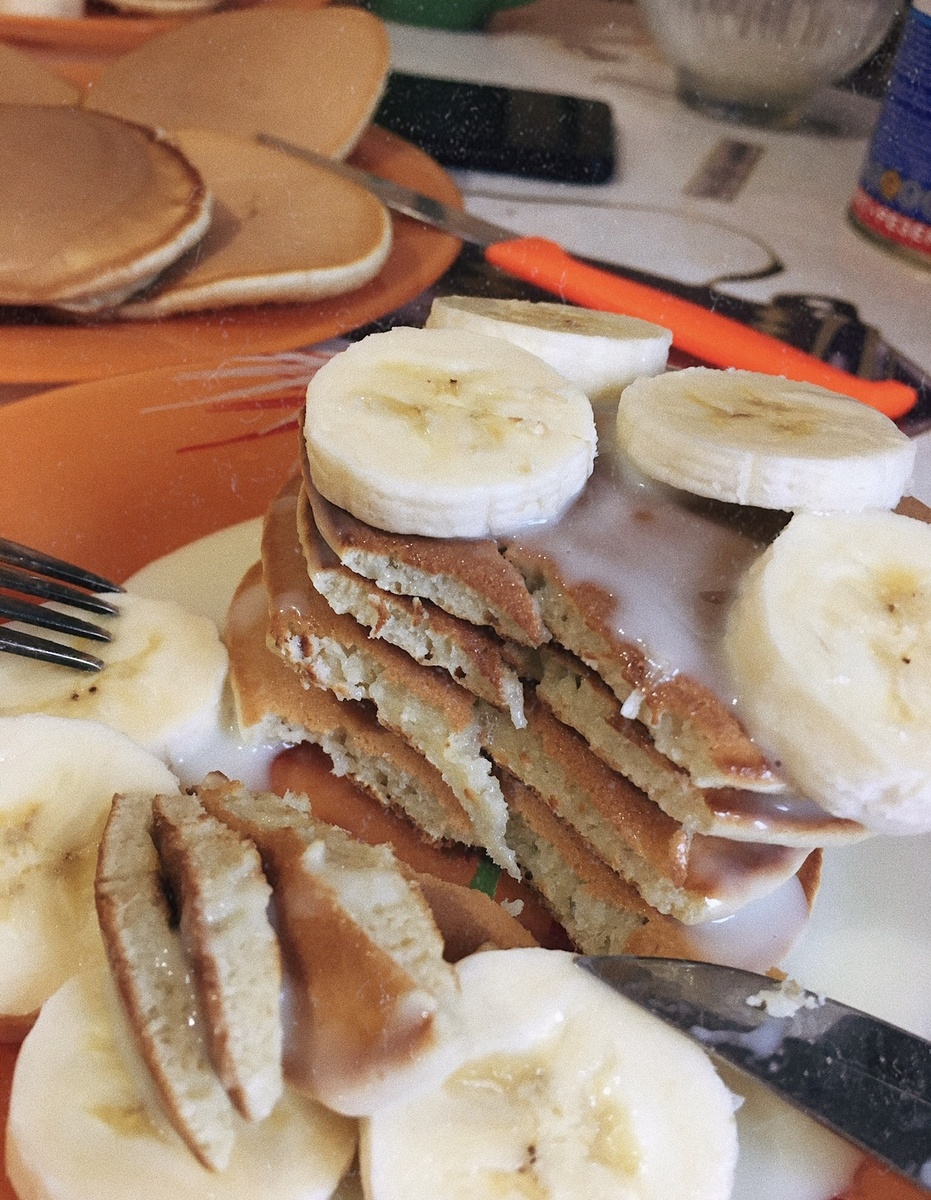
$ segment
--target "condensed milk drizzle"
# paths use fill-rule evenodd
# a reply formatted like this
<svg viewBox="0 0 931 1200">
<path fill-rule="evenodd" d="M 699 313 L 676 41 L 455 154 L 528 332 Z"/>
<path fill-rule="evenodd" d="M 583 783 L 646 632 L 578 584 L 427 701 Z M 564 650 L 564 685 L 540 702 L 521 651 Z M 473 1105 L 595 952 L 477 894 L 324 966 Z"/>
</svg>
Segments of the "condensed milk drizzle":
<svg viewBox="0 0 931 1200">
<path fill-rule="evenodd" d="M 632 643 L 640 649 L 655 672 L 655 683 L 681 673 L 694 678 L 731 706 L 737 701 L 722 661 L 720 646 L 728 608 L 740 577 L 789 518 L 787 514 L 765 512 L 698 498 L 645 478 L 615 448 L 614 430 L 602 424 L 599 430 L 599 454 L 586 489 L 559 521 L 524 532 L 516 541 L 529 550 L 543 553 L 554 563 L 564 585 L 592 584 L 614 600 L 613 631 L 618 642 Z"/>
</svg>

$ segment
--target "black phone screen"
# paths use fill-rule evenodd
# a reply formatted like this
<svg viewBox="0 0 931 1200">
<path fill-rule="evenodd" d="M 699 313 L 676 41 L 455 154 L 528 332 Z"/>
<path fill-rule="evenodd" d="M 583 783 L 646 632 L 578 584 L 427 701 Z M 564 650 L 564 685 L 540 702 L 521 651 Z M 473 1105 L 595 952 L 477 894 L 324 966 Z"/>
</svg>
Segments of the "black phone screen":
<svg viewBox="0 0 931 1200">
<path fill-rule="evenodd" d="M 444 166 L 572 182 L 601 183 L 611 178 L 614 171 L 615 137 L 611 108 L 604 102 L 580 97 L 440 79 L 392 71 L 373 121 L 425 150 Z"/>
</svg>

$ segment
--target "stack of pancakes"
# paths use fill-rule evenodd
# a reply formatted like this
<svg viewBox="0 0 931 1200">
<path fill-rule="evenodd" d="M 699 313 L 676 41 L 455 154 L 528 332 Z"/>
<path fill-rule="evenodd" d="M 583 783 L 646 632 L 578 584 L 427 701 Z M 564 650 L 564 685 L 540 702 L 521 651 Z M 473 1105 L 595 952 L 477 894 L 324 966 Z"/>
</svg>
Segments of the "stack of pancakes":
<svg viewBox="0 0 931 1200">
<path fill-rule="evenodd" d="M 714 656 L 719 627 L 738 576 L 774 533 L 757 514 L 645 486 L 604 448 L 584 493 L 560 520 L 502 540 L 444 540 L 378 531 L 322 498 L 306 467 L 285 485 L 265 516 L 262 562 L 245 577 L 229 613 L 228 642 L 240 722 L 257 737 L 315 741 L 330 755 L 337 770 L 413 821 L 427 838 L 481 847 L 504 871 L 523 876 L 539 892 L 579 949 L 590 954 L 632 950 L 701 956 L 701 928 L 769 896 L 771 923 L 787 920 L 786 906 L 810 904 L 817 886 L 821 847 L 864 837 L 862 826 L 830 816 L 789 788 L 737 721 Z"/>
</svg>

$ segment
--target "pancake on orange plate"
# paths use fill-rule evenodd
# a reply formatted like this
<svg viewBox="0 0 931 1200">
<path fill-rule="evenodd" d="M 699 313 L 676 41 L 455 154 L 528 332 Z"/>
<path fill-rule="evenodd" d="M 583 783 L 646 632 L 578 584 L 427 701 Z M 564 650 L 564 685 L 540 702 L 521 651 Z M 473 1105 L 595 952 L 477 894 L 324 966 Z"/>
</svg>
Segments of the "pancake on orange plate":
<svg viewBox="0 0 931 1200">
<path fill-rule="evenodd" d="M 113 304 L 145 285 L 202 237 L 210 221 L 210 197 L 199 175 L 181 153 L 149 129 L 106 114 L 88 112 L 63 104 L 43 105 L 5 104 L 0 110 L 0 304 L 58 306 L 79 302 L 88 312 L 102 304 Z"/>
</svg>

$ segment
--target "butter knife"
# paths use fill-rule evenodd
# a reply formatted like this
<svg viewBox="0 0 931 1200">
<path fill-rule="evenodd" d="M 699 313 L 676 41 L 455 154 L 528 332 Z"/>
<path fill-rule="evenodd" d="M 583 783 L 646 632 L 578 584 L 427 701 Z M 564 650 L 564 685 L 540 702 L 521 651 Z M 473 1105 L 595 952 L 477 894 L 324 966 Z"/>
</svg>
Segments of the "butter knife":
<svg viewBox="0 0 931 1200">
<path fill-rule="evenodd" d="M 742 970 L 714 964 L 623 956 L 578 957 L 578 964 L 630 1000 L 682 1031 L 715 1055 L 754 1078 L 794 1106 L 931 1193 L 931 1042 L 831 999 Z"/>
<path fill-rule="evenodd" d="M 916 405 L 917 391 L 906 383 L 894 379 L 872 380 L 855 376 L 771 336 L 693 302 L 627 278 L 572 256 L 555 242 L 539 237 L 526 237 L 343 162 L 329 158 L 268 133 L 257 133 L 258 142 L 340 175 L 371 191 L 389 208 L 481 246 L 488 263 L 563 300 L 591 309 L 623 313 L 657 323 L 671 329 L 676 347 L 709 364 L 764 372 L 813 383 L 855 398 L 897 419 Z"/>
</svg>

